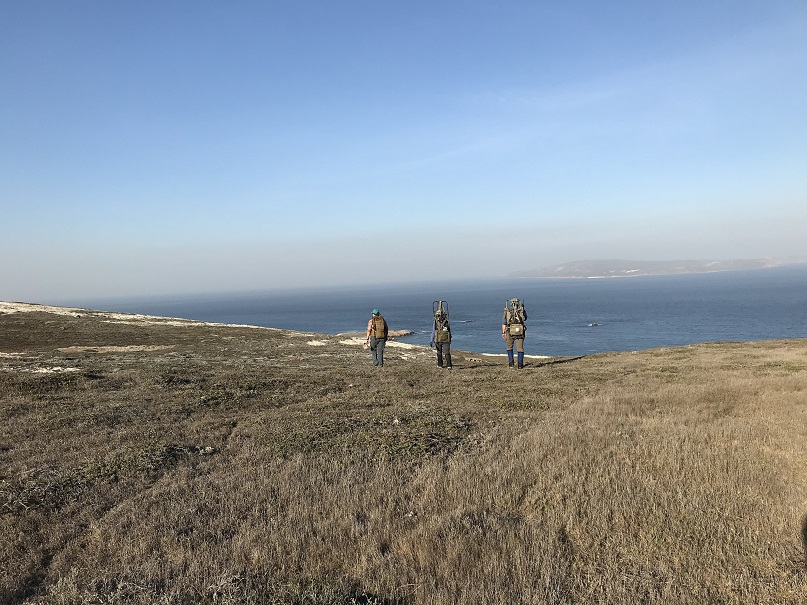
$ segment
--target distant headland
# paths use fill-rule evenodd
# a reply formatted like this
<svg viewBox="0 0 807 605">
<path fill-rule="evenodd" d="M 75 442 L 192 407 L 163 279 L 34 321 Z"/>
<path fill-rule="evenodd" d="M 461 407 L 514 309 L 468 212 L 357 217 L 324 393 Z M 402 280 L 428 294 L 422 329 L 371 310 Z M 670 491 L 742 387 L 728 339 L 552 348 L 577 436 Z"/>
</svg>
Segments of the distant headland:
<svg viewBox="0 0 807 605">
<path fill-rule="evenodd" d="M 807 263 L 804 259 L 785 259 L 764 258 L 758 259 L 710 260 L 637 261 L 629 260 L 588 260 L 576 261 L 548 267 L 510 273 L 508 277 L 533 278 L 597 278 L 687 274 L 760 269 Z"/>
</svg>

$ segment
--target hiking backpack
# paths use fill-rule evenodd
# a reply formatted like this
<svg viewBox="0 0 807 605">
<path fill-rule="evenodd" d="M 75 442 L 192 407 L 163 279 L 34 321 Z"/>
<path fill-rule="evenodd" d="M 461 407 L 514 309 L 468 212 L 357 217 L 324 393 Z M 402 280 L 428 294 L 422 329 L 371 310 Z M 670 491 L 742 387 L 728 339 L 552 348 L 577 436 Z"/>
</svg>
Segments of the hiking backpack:
<svg viewBox="0 0 807 605">
<path fill-rule="evenodd" d="M 451 337 L 449 321 L 448 305 L 446 301 L 434 301 L 433 305 L 434 327 L 434 341 L 440 343 L 446 343 L 451 341 Z"/>
<path fill-rule="evenodd" d="M 505 303 L 505 321 L 509 334 L 515 338 L 523 338 L 526 328 L 524 324 L 527 318 L 523 302 L 517 298 L 513 298 Z"/>
<path fill-rule="evenodd" d="M 380 314 L 372 316 L 372 330 L 371 335 L 376 338 L 380 339 L 386 337 L 385 330 L 385 320 Z"/>
</svg>

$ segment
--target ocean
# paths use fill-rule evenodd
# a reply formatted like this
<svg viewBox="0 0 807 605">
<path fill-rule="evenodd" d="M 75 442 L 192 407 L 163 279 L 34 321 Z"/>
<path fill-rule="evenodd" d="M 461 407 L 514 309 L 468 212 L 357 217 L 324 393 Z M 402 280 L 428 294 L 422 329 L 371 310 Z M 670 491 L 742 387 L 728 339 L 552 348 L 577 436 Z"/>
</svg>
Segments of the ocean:
<svg viewBox="0 0 807 605">
<path fill-rule="evenodd" d="M 626 351 L 718 341 L 746 341 L 800 337 L 807 337 L 807 264 L 758 270 L 699 274 L 597 279 L 505 279 L 306 289 L 208 295 L 72 301 L 70 305 L 107 310 L 333 334 L 364 331 L 373 308 L 379 308 L 392 329 L 410 330 L 415 333 L 399 340 L 428 346 L 431 331 L 433 300 L 447 300 L 453 335 L 452 348 L 481 353 L 501 353 L 505 349 L 500 330 L 505 301 L 516 296 L 524 301 L 528 312 L 526 354 L 557 356 L 577 356 L 609 351 Z"/>
</svg>

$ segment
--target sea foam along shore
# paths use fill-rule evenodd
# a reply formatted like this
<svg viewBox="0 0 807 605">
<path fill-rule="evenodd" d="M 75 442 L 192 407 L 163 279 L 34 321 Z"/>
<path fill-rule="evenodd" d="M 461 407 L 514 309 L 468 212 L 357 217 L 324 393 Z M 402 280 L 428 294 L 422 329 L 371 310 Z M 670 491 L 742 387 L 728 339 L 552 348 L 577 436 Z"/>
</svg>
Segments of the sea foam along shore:
<svg viewBox="0 0 807 605">
<path fill-rule="evenodd" d="M 15 313 L 38 312 L 71 316 L 78 318 L 86 316 L 105 318 L 109 323 L 150 324 L 176 325 L 189 326 L 195 325 L 204 326 L 210 326 L 235 325 L 233 324 L 223 324 L 176 318 L 162 317 L 137 314 L 100 311 L 81 308 L 44 305 L 29 303 L 0 301 L 0 313 L 11 314 Z M 238 327 L 247 327 L 261 329 L 275 329 L 273 328 L 262 328 L 258 326 L 239 325 Z"/>
<path fill-rule="evenodd" d="M 104 322 L 134 325 L 143 325 L 210 326 L 247 328 L 280 331 L 308 338 L 316 336 L 314 333 L 300 332 L 267 327 L 242 324 L 228 324 L 169 317 L 154 316 L 139 314 L 99 311 L 82 308 L 45 305 L 30 303 L 0 301 L 0 314 L 28 313 L 37 312 L 70 316 L 78 318 L 89 316 L 101 318 Z M 426 346 L 407 343 L 397 342 L 393 338 L 412 334 L 411 330 L 396 330 L 391 332 L 391 339 L 387 345 L 403 349 L 428 350 Z M 339 344 L 361 346 L 365 345 L 365 339 L 362 333 L 337 334 Z M 312 346 L 321 346 L 326 343 L 321 340 L 310 340 L 306 343 Z"/>
</svg>

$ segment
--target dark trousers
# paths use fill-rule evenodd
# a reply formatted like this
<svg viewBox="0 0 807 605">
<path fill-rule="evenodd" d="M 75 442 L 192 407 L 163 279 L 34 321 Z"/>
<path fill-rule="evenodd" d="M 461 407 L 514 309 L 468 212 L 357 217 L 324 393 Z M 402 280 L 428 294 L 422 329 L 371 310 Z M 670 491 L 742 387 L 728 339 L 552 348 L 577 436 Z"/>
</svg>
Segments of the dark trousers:
<svg viewBox="0 0 807 605">
<path fill-rule="evenodd" d="M 452 367 L 451 355 L 450 350 L 450 343 L 441 343 L 437 342 L 435 345 L 437 353 L 437 362 L 438 366 L 443 367 L 443 360 L 445 356 L 445 367 Z"/>
<path fill-rule="evenodd" d="M 372 355 L 373 365 L 383 367 L 383 355 L 386 342 L 386 338 L 377 338 L 373 336 L 370 340 L 370 347 Z"/>
</svg>

